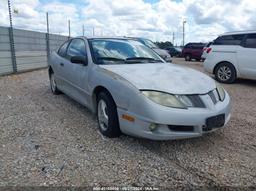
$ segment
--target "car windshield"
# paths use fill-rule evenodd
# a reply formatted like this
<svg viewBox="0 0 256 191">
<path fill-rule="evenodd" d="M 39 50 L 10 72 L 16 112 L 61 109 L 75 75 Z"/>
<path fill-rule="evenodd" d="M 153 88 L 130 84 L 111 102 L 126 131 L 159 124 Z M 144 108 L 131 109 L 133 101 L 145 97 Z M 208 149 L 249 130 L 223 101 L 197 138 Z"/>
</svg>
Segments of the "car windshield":
<svg viewBox="0 0 256 191">
<path fill-rule="evenodd" d="M 158 46 L 151 41 L 147 39 L 141 39 L 141 40 L 143 43 L 144 44 L 150 48 L 158 48 Z"/>
<path fill-rule="evenodd" d="M 123 64 L 144 63 L 155 63 L 164 62 L 155 52 L 141 43 L 135 40 L 127 39 L 89 39 L 89 43 L 92 50 L 92 54 L 94 61 L 98 64 Z"/>
</svg>

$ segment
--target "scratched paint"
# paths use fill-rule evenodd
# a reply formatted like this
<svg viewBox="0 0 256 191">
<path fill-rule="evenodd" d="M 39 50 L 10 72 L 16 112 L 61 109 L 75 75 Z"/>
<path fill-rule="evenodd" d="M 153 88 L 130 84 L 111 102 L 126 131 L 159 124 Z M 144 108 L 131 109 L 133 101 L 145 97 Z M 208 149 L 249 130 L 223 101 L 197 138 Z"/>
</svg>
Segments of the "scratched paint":
<svg viewBox="0 0 256 191">
<path fill-rule="evenodd" d="M 101 65 L 100 67 L 115 73 L 119 75 L 127 80 L 139 89 L 145 89 L 161 91 L 170 93 L 175 94 L 204 94 L 216 88 L 215 81 L 206 75 L 202 73 L 192 69 L 168 63 L 155 63 L 151 64 L 131 64 L 109 65 Z"/>
</svg>

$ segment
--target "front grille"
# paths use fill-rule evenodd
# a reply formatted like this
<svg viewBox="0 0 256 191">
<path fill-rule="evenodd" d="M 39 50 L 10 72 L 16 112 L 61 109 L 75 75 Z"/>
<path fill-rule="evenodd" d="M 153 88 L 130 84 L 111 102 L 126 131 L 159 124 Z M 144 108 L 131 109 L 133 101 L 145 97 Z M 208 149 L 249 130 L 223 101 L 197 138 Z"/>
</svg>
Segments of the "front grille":
<svg viewBox="0 0 256 191">
<path fill-rule="evenodd" d="M 210 96 L 210 97 L 213 103 L 216 104 L 218 101 L 219 100 L 217 91 L 215 90 L 212 91 L 207 94 Z"/>
<path fill-rule="evenodd" d="M 192 103 L 193 105 L 193 107 L 200 108 L 206 108 L 205 104 L 204 104 L 199 95 L 189 95 L 187 96 Z"/>
<path fill-rule="evenodd" d="M 209 92 L 208 94 L 215 105 L 217 102 L 217 100 L 213 92 L 213 91 Z"/>
<path fill-rule="evenodd" d="M 194 130 L 194 127 L 192 126 L 188 126 L 174 125 L 168 125 L 168 127 L 171 131 L 184 132 L 190 132 Z"/>
<path fill-rule="evenodd" d="M 193 106 L 191 107 L 200 108 L 206 108 L 206 106 L 204 102 L 201 97 L 201 96 L 208 95 L 211 99 L 214 105 L 218 103 L 219 99 L 219 98 L 216 88 L 215 90 L 208 92 L 210 93 L 195 95 L 185 95 L 187 99 L 188 98 L 189 99 Z"/>
</svg>

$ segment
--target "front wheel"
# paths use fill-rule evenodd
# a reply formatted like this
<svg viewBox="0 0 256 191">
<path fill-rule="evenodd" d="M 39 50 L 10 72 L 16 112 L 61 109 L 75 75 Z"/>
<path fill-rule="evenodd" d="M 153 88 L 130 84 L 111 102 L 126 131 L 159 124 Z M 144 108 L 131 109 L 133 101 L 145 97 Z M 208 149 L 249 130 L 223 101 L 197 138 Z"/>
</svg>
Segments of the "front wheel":
<svg viewBox="0 0 256 191">
<path fill-rule="evenodd" d="M 116 105 L 113 99 L 109 93 L 105 92 L 101 92 L 97 97 L 97 112 L 98 124 L 100 132 L 104 135 L 110 138 L 112 138 L 120 136 L 121 132 L 119 127 L 119 123 Z"/>
<path fill-rule="evenodd" d="M 50 84 L 51 90 L 53 94 L 57 95 L 61 93 L 58 89 L 57 86 L 55 79 L 54 73 L 51 73 L 50 76 Z"/>
<path fill-rule="evenodd" d="M 215 72 L 215 77 L 217 81 L 224 83 L 233 83 L 235 81 L 236 77 L 236 71 L 233 65 L 227 62 L 225 62 L 220 64 L 219 64 L 216 69 Z"/>
</svg>

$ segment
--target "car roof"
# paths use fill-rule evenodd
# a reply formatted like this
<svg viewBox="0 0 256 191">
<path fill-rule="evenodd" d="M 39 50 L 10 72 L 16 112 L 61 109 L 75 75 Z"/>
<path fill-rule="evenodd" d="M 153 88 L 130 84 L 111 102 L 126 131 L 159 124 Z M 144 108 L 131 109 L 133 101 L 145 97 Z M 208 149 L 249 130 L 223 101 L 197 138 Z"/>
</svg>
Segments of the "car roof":
<svg viewBox="0 0 256 191">
<path fill-rule="evenodd" d="M 239 31 L 227 32 L 220 35 L 221 36 L 232 35 L 243 34 L 247 34 L 256 33 L 256 30 L 247 30 L 243 31 Z"/>
<path fill-rule="evenodd" d="M 202 45 L 206 43 L 198 42 L 191 42 L 186 44 L 189 45 L 187 44 L 192 45 L 190 44 L 198 45 Z"/>
<path fill-rule="evenodd" d="M 129 37 L 124 36 L 124 38 L 133 39 L 138 39 L 147 40 L 151 40 L 143 37 L 131 37 L 127 36 Z"/>
<path fill-rule="evenodd" d="M 71 38 L 72 39 L 76 38 L 91 39 L 120 39 L 127 40 L 131 40 L 131 38 L 120 36 L 121 37 L 117 36 L 80 36 Z"/>
<path fill-rule="evenodd" d="M 197 46 L 201 47 L 202 46 L 203 47 L 207 44 L 205 43 L 200 42 L 194 43 L 196 42 L 190 42 L 192 43 L 188 43 L 184 46 L 186 47 L 187 46 Z"/>
</svg>

